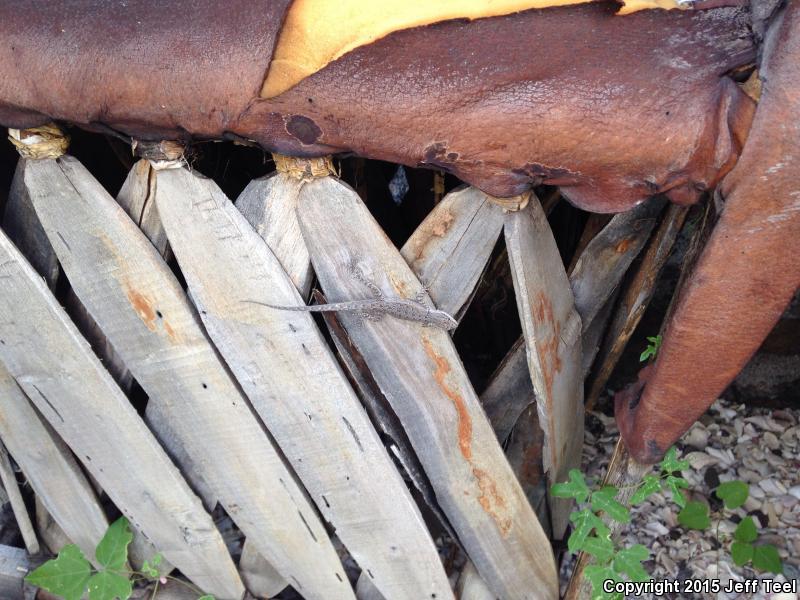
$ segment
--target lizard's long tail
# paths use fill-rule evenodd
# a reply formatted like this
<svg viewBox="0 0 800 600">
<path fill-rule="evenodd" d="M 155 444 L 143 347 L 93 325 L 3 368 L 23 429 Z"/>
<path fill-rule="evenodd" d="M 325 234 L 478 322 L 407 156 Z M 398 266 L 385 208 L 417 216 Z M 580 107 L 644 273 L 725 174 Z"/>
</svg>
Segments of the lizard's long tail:
<svg viewBox="0 0 800 600">
<path fill-rule="evenodd" d="M 355 306 L 353 302 L 348 302 L 332 303 L 316 305 L 299 305 L 295 306 L 287 305 L 275 305 L 263 302 L 252 300 L 244 300 L 243 302 L 265 306 L 273 309 L 289 311 L 312 312 L 326 312 L 349 311 L 355 310 L 360 307 Z"/>
</svg>

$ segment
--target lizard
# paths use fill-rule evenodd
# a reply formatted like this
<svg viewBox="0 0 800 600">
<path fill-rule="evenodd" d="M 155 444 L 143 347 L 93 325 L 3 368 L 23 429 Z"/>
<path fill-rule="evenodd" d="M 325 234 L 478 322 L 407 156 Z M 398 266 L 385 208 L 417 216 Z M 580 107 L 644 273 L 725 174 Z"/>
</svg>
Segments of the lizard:
<svg viewBox="0 0 800 600">
<path fill-rule="evenodd" d="M 276 305 L 253 300 L 243 301 L 279 310 L 310 312 L 355 312 L 365 319 L 373 321 L 379 321 L 386 315 L 402 320 L 421 323 L 425 326 L 435 327 L 447 331 L 455 329 L 458 325 L 458 321 L 447 312 L 430 307 L 424 303 L 425 292 L 424 288 L 414 300 L 400 297 L 394 298 L 386 298 L 381 290 L 376 284 L 365 277 L 358 268 L 351 264 L 350 270 L 354 277 L 372 291 L 374 298 L 347 301 L 314 305 Z"/>
</svg>

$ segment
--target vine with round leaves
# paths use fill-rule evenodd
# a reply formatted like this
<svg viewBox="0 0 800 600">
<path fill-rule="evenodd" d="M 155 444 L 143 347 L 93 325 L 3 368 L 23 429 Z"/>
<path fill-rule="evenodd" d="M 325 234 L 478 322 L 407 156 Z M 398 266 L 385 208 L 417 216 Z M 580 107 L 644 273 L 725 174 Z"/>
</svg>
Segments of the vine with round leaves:
<svg viewBox="0 0 800 600">
<path fill-rule="evenodd" d="M 172 580 L 188 587 L 199 594 L 199 600 L 214 600 L 213 596 L 205 594 L 192 585 L 182 580 L 161 574 L 158 569 L 163 557 L 159 554 L 144 562 L 140 571 L 131 570 L 128 565 L 128 547 L 134 537 L 126 517 L 121 517 L 111 524 L 96 548 L 95 555 L 99 568 L 94 568 L 77 545 L 71 544 L 64 546 L 55 558 L 47 561 L 25 577 L 27 582 L 66 600 L 80 600 L 88 593 L 89 600 L 128 600 L 132 594 L 134 584 L 140 581 L 154 581 L 154 586 L 151 600 L 155 599 L 160 585 Z"/>
</svg>

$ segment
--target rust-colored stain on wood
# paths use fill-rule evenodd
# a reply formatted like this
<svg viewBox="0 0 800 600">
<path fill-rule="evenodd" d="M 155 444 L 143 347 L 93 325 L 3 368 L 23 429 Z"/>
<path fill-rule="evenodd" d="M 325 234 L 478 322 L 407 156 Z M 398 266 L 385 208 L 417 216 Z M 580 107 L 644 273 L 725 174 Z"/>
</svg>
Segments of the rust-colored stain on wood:
<svg viewBox="0 0 800 600">
<path fill-rule="evenodd" d="M 622 254 L 626 252 L 630 246 L 632 244 L 633 240 L 629 238 L 625 238 L 618 243 L 615 247 L 615 251 L 619 254 Z"/>
<path fill-rule="evenodd" d="M 491 516 L 497 525 L 503 537 L 507 536 L 512 524 L 510 517 L 503 517 L 498 513 L 498 509 L 505 512 L 506 506 L 506 502 L 502 495 L 498 492 L 496 483 L 492 477 L 485 471 L 477 467 L 473 467 L 472 471 L 477 480 L 480 491 L 479 502 L 484 511 Z"/>
<path fill-rule="evenodd" d="M 156 317 L 156 313 L 147 297 L 136 290 L 128 287 L 127 296 L 131 304 L 139 317 L 149 330 L 156 331 L 156 327 L 155 323 Z"/>
<path fill-rule="evenodd" d="M 161 320 L 165 332 L 172 342 L 179 342 L 179 335 L 152 305 L 148 297 L 128 285 L 126 293 L 129 301 L 139 317 L 148 329 L 153 332 L 157 332 L 157 320 Z"/>
<path fill-rule="evenodd" d="M 453 403 L 458 415 L 458 432 L 459 448 L 463 456 L 470 463 L 480 491 L 478 501 L 482 508 L 495 522 L 503 536 L 507 536 L 512 524 L 511 518 L 500 513 L 506 511 L 506 501 L 498 490 L 496 482 L 489 473 L 475 465 L 472 461 L 471 439 L 472 435 L 472 422 L 463 397 L 455 390 L 448 386 L 446 378 L 452 369 L 448 361 L 437 353 L 430 340 L 423 336 L 422 341 L 426 352 L 436 365 L 434 376 L 439 386 Z"/>
<path fill-rule="evenodd" d="M 542 364 L 542 374 L 549 399 L 552 398 L 552 388 L 555 375 L 561 371 L 562 365 L 559 353 L 560 332 L 561 324 L 555 320 L 551 301 L 543 292 L 539 292 L 533 312 L 534 319 L 539 326 L 549 326 L 553 334 L 545 341 L 539 340 L 537 335 L 536 347 Z"/>
<path fill-rule="evenodd" d="M 450 398 L 453 403 L 458 415 L 458 427 L 459 449 L 466 460 L 471 461 L 472 455 L 471 447 L 472 427 L 472 421 L 463 398 L 459 393 L 448 386 L 446 380 L 447 374 L 452 370 L 450 365 L 445 358 L 437 354 L 433 346 L 428 338 L 422 337 L 423 344 L 428 355 L 436 364 L 436 369 L 434 376 L 441 389 Z"/>
</svg>

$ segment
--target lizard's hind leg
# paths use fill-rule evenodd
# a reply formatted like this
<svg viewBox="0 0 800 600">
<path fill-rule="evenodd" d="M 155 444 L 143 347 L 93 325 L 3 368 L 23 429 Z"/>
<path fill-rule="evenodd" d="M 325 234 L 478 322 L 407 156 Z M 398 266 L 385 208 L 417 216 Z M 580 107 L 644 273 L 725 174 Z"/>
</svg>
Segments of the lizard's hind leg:
<svg viewBox="0 0 800 600">
<path fill-rule="evenodd" d="M 376 299 L 383 300 L 384 296 L 382 290 L 372 281 L 366 277 L 359 267 L 356 259 L 354 257 L 349 264 L 349 270 L 352 277 L 371 290 Z"/>
</svg>

